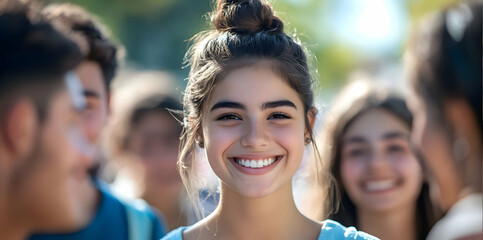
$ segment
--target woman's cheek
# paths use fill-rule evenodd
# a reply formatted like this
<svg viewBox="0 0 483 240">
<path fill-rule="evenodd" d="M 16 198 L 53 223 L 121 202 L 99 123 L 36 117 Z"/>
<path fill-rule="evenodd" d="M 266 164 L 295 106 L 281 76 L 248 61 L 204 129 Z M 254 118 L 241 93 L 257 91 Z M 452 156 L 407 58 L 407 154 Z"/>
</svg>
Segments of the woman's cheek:
<svg viewBox="0 0 483 240">
<path fill-rule="evenodd" d="M 231 127 L 230 128 L 224 127 L 223 128 L 217 127 L 211 127 L 209 131 L 204 132 L 204 142 L 206 153 L 212 167 L 216 171 L 222 165 L 221 162 L 223 162 L 225 157 L 230 157 L 225 155 L 226 151 L 235 144 L 239 136 L 239 129 Z"/>
<path fill-rule="evenodd" d="M 402 156 L 397 162 L 398 170 L 404 175 L 407 180 L 411 182 L 415 185 L 421 185 L 423 180 L 423 174 L 421 166 L 417 159 L 412 155 L 407 154 L 409 155 Z"/>
<path fill-rule="evenodd" d="M 362 177 L 363 165 L 359 162 L 357 162 L 353 160 L 345 160 L 343 159 L 341 163 L 341 173 L 342 183 L 345 189 L 350 192 L 353 192 L 352 188 L 353 189 L 357 187 L 359 179 Z"/>
</svg>

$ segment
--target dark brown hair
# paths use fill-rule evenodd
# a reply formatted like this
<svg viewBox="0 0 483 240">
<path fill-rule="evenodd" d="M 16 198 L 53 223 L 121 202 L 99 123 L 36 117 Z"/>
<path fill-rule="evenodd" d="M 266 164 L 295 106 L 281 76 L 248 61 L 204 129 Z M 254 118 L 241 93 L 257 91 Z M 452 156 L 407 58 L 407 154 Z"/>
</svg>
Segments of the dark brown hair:
<svg viewBox="0 0 483 240">
<path fill-rule="evenodd" d="M 79 6 L 71 4 L 54 4 L 47 7 L 41 12 L 61 30 L 68 34 L 72 34 L 83 51 L 85 60 L 93 61 L 97 63 L 101 69 L 105 86 L 107 90 L 109 90 L 110 84 L 115 75 L 118 64 L 118 47 L 114 45 L 114 43 L 106 37 L 106 28 L 97 18 L 89 13 Z"/>
<path fill-rule="evenodd" d="M 443 112 L 443 104 L 446 99 L 459 98 L 464 99 L 470 106 L 479 125 L 479 132 L 482 132 L 482 2 L 478 1 L 463 1 L 434 15 L 425 21 L 413 34 L 408 46 L 408 50 L 406 55 L 411 84 L 417 94 L 421 96 L 429 106 L 427 109 L 433 111 L 434 120 L 443 125 L 447 125 Z"/>
<path fill-rule="evenodd" d="M 227 73 L 234 69 L 253 65 L 263 60 L 270 63 L 275 73 L 279 74 L 286 83 L 298 93 L 304 106 L 305 113 L 316 113 L 313 104 L 314 98 L 312 88 L 312 80 L 305 51 L 301 44 L 284 32 L 284 25 L 280 18 L 275 16 L 271 6 L 265 0 L 241 0 L 235 1 L 221 0 L 217 2 L 217 7 L 211 15 L 211 21 L 215 29 L 203 32 L 195 36 L 193 45 L 188 51 L 186 55 L 187 62 L 191 67 L 184 98 L 184 124 L 179 161 L 181 176 L 193 200 L 197 199 L 195 188 L 191 181 L 196 171 L 194 162 L 195 144 L 195 135 L 200 127 L 205 105 L 218 81 L 222 80 Z M 311 134 L 311 128 L 306 117 L 306 125 Z"/>
<path fill-rule="evenodd" d="M 30 97 L 36 106 L 41 121 L 46 117 L 48 104 L 53 93 L 62 87 L 65 73 L 73 69 L 81 60 L 82 56 L 76 44 L 58 31 L 38 13 L 39 7 L 31 2 L 6 0 L 0 3 L 0 118 L 10 103 L 17 97 L 21 95 Z"/>
</svg>

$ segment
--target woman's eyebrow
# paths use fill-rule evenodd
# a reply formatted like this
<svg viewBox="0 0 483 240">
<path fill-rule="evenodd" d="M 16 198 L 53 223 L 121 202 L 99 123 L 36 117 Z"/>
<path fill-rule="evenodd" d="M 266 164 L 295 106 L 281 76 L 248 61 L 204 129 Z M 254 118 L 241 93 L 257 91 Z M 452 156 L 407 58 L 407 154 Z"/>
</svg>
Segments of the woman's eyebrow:
<svg viewBox="0 0 483 240">
<path fill-rule="evenodd" d="M 284 106 L 292 107 L 296 109 L 297 109 L 296 105 L 292 102 L 288 100 L 276 100 L 278 101 L 267 102 L 262 105 L 262 109 L 273 108 Z"/>
<path fill-rule="evenodd" d="M 382 137 L 382 139 L 388 140 L 393 139 L 398 139 L 409 140 L 409 135 L 405 133 L 396 131 L 392 132 L 385 133 Z"/>
<path fill-rule="evenodd" d="M 213 111 L 220 108 L 233 108 L 237 109 L 246 110 L 246 107 L 242 104 L 238 102 L 228 101 L 221 101 L 219 102 L 218 102 L 211 107 L 210 111 Z"/>
<path fill-rule="evenodd" d="M 366 143 L 367 141 L 364 137 L 360 136 L 352 136 L 354 137 L 350 137 L 343 140 L 343 144 L 349 144 L 356 143 L 360 144 L 362 143 Z"/>
<path fill-rule="evenodd" d="M 246 110 L 246 106 L 238 102 L 230 101 L 220 101 L 213 105 L 210 110 L 211 111 L 221 108 L 233 108 L 237 109 Z M 292 107 L 296 109 L 297 109 L 296 105 L 292 102 L 288 100 L 279 100 L 275 101 L 267 102 L 262 105 L 262 109 L 274 108 L 284 106 Z"/>
</svg>

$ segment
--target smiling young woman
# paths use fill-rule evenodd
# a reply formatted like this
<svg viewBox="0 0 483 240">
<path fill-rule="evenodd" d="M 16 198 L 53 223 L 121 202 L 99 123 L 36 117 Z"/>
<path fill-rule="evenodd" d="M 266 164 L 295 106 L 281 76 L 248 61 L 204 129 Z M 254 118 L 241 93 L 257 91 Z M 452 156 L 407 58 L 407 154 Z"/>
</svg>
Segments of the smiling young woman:
<svg viewBox="0 0 483 240">
<path fill-rule="evenodd" d="M 301 214 L 295 206 L 292 190 L 292 178 L 301 162 L 305 148 L 313 141 L 312 130 L 316 113 L 313 102 L 312 80 L 303 47 L 284 32 L 282 20 L 275 16 L 271 7 L 267 2 L 258 0 L 242 1 L 218 1 L 217 8 L 212 15 L 212 23 L 216 29 L 199 34 L 187 55 L 191 66 L 189 79 L 184 99 L 185 116 L 179 163 L 184 182 L 193 199 L 197 198 L 194 183 L 198 180 L 196 176 L 196 146 L 204 148 L 209 164 L 220 180 L 220 201 L 216 210 L 205 219 L 190 227 L 182 227 L 168 234 L 164 239 L 312 239 L 372 239 L 374 238 L 353 228 L 346 228 L 334 221 L 315 222 Z"/>
</svg>

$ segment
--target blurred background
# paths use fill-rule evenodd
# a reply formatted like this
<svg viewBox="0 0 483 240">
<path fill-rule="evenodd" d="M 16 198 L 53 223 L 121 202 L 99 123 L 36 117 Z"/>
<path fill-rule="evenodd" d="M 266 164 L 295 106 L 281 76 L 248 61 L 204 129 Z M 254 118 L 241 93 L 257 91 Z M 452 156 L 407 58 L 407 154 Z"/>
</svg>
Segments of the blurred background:
<svg viewBox="0 0 483 240">
<path fill-rule="evenodd" d="M 363 72 L 375 80 L 387 81 L 391 85 L 402 85 L 402 75 L 401 59 L 406 41 L 411 28 L 427 13 L 455 2 L 455 0 L 278 0 L 272 1 L 276 14 L 284 20 L 287 33 L 295 34 L 310 52 L 315 76 L 319 82 L 318 94 L 324 103 L 328 105 L 339 89 L 354 73 Z M 113 38 L 125 46 L 126 58 L 121 75 L 130 69 L 156 71 L 161 71 L 174 76 L 178 90 L 182 91 L 186 83 L 184 79 L 188 76 L 189 68 L 183 68 L 183 57 L 189 45 L 189 39 L 198 32 L 209 28 L 207 14 L 215 3 L 210 0 L 74 0 L 67 1 L 53 0 L 43 0 L 44 3 L 69 2 L 80 5 L 96 15 L 108 26 Z"/>
</svg>

